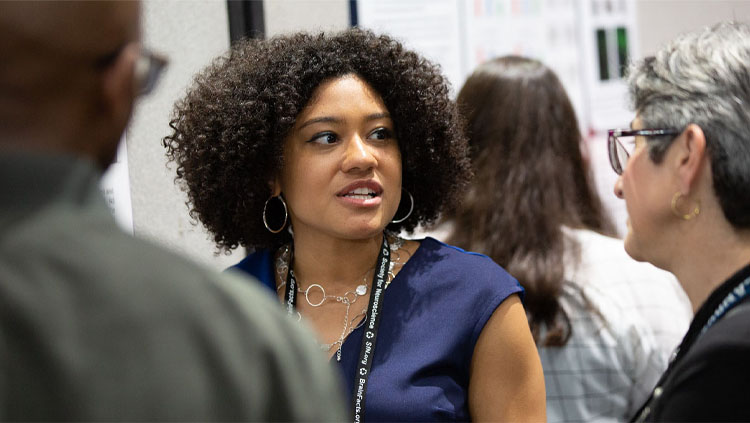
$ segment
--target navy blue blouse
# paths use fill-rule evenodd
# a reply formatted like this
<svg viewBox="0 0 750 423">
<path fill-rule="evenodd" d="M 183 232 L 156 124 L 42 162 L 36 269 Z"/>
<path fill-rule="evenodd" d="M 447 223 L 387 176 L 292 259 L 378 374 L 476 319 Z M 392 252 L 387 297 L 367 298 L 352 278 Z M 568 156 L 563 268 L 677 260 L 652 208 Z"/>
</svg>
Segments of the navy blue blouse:
<svg viewBox="0 0 750 423">
<path fill-rule="evenodd" d="M 475 344 L 482 330 L 495 309 L 511 294 L 523 295 L 523 290 L 516 280 L 487 257 L 444 244 L 432 238 L 426 238 L 388 287 L 384 294 L 380 327 L 366 397 L 366 407 L 364 417 L 365 421 L 402 421 L 469 420 L 468 403 L 469 370 Z M 360 328 L 350 334 L 343 344 L 340 366 L 349 394 L 353 395 L 355 384 L 355 372 L 364 330 Z M 254 276 L 275 293 L 275 282 L 273 276 L 273 255 L 266 250 L 252 254 L 234 267 Z"/>
</svg>

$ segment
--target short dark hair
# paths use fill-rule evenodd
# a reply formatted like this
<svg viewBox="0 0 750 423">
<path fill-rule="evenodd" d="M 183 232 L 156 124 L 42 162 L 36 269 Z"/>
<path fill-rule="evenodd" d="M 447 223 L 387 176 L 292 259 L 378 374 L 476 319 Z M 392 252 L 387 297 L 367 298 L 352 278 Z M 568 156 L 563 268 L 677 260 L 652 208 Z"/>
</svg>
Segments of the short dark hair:
<svg viewBox="0 0 750 423">
<path fill-rule="evenodd" d="M 750 228 L 750 141 L 748 135 L 750 123 L 750 23 L 724 22 L 678 37 L 652 56 L 631 65 L 627 77 L 633 106 L 645 128 L 675 128 L 683 131 L 690 123 L 697 124 L 705 134 L 707 151 L 710 157 L 713 187 L 727 221 L 736 228 Z M 667 137 L 648 137 L 649 158 L 659 164 L 675 136 Z"/>
<path fill-rule="evenodd" d="M 589 169 L 581 154 L 581 135 L 573 106 L 555 73 L 537 60 L 515 56 L 505 56 L 484 63 L 469 77 L 458 96 L 458 106 L 466 117 L 475 178 L 460 207 L 445 216 L 453 222 L 453 232 L 448 242 L 463 248 L 486 254 L 516 277 L 526 290 L 525 304 L 534 340 L 541 346 L 560 346 L 566 343 L 571 333 L 570 323 L 559 302 L 564 280 L 564 259 L 568 253 L 574 257 L 578 247 L 565 240 L 563 227 L 592 229 L 610 235 L 613 229 L 591 181 Z M 545 336 L 541 339 L 541 328 L 546 328 Z"/>
<path fill-rule="evenodd" d="M 262 217 L 264 203 L 271 195 L 271 183 L 283 165 L 283 142 L 316 88 L 324 81 L 352 73 L 363 79 L 379 93 L 392 117 L 402 157 L 402 187 L 413 195 L 414 209 L 410 217 L 401 223 L 388 225 L 388 229 L 412 231 L 416 225 L 432 223 L 445 207 L 450 206 L 470 177 L 470 167 L 465 139 L 454 103 L 449 97 L 449 85 L 437 66 L 405 48 L 393 38 L 354 28 L 333 34 L 314 34 L 300 33 L 275 37 L 268 40 L 245 40 L 235 45 L 226 56 L 221 57 L 198 75 L 185 97 L 177 103 L 170 125 L 174 132 L 163 139 L 168 159 L 177 164 L 176 179 L 187 193 L 191 216 L 200 220 L 214 236 L 218 248 L 229 250 L 241 245 L 251 248 L 274 248 L 292 239 L 286 230 L 274 235 L 264 228 Z M 409 200 L 403 200 L 396 217 L 404 216 L 409 211 Z"/>
</svg>

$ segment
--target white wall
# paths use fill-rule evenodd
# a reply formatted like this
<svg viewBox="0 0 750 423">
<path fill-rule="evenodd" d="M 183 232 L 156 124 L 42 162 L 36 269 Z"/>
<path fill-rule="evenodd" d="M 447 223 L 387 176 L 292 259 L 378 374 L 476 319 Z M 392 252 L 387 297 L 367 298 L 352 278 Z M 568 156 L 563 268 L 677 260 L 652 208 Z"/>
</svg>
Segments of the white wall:
<svg viewBox="0 0 750 423">
<path fill-rule="evenodd" d="M 174 171 L 166 168 L 165 150 L 160 140 L 169 133 L 168 121 L 174 102 L 183 95 L 194 74 L 207 65 L 216 56 L 226 51 L 229 45 L 228 24 L 226 5 L 225 1 L 148 0 L 143 3 L 142 17 L 144 44 L 153 50 L 169 56 L 170 64 L 154 92 L 139 101 L 127 133 L 127 146 L 135 236 L 148 238 L 218 269 L 239 261 L 242 251 L 232 257 L 214 255 L 215 247 L 202 227 L 191 224 L 185 204 L 185 196 L 173 183 Z"/>
<path fill-rule="evenodd" d="M 278 34 L 302 30 L 310 31 L 323 30 L 339 30 L 347 28 L 350 22 L 348 0 L 265 0 L 264 5 L 264 13 L 266 36 L 269 37 Z"/>
<path fill-rule="evenodd" d="M 639 43 L 642 56 L 652 55 L 665 43 L 679 34 L 693 30 L 725 20 L 750 21 L 750 1 L 744 0 L 689 0 L 685 1 L 669 0 L 638 0 L 637 5 L 637 15 L 639 30 Z"/>
<path fill-rule="evenodd" d="M 186 196 L 174 184 L 174 169 L 166 167 L 165 150 L 160 142 L 169 132 L 168 124 L 174 102 L 183 96 L 194 75 L 229 48 L 228 18 L 226 2 L 222 0 L 144 0 L 142 14 L 144 45 L 169 57 L 170 64 L 152 95 L 139 100 L 130 125 L 126 133 L 134 232 L 136 236 L 149 239 L 219 270 L 237 262 L 244 256 L 244 249 L 237 250 L 230 256 L 215 254 L 216 248 L 204 228 L 190 219 L 185 204 Z M 294 30 L 343 29 L 349 25 L 348 0 L 272 0 L 265 2 L 266 33 L 270 35 Z"/>
</svg>

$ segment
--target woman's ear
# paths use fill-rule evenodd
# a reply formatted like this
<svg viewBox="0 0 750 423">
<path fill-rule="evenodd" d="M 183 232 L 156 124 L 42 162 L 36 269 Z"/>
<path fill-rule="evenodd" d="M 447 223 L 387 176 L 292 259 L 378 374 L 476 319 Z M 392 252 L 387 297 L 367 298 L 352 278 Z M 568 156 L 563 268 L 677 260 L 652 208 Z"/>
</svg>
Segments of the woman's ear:
<svg viewBox="0 0 750 423">
<path fill-rule="evenodd" d="M 707 158 L 705 135 L 701 127 L 695 124 L 689 124 L 683 132 L 675 141 L 676 154 L 675 161 L 677 168 L 677 174 L 680 191 L 688 194 L 698 181 Z"/>
<path fill-rule="evenodd" d="M 277 196 L 281 194 L 282 190 L 280 179 L 278 176 L 274 178 L 273 182 L 270 183 L 271 190 L 272 192 L 272 196 Z"/>
</svg>

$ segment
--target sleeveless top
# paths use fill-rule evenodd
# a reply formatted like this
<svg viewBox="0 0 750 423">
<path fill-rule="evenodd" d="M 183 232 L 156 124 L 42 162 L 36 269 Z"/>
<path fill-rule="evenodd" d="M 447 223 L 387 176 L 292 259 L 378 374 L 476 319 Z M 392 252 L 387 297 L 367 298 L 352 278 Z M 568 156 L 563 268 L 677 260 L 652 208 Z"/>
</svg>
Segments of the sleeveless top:
<svg viewBox="0 0 750 423">
<path fill-rule="evenodd" d="M 523 289 L 516 280 L 486 256 L 461 250 L 428 237 L 422 241 L 420 246 L 384 292 L 381 320 L 366 396 L 365 421 L 401 421 L 470 420 L 468 409 L 468 391 L 471 359 L 476 342 L 483 328 L 495 310 L 505 299 L 514 294 L 523 295 Z M 341 362 L 336 363 L 342 372 L 350 403 L 355 387 L 355 372 L 364 330 L 360 327 L 352 332 L 343 344 Z M 273 254 L 269 251 L 257 251 L 232 268 L 250 273 L 275 293 Z"/>
</svg>

